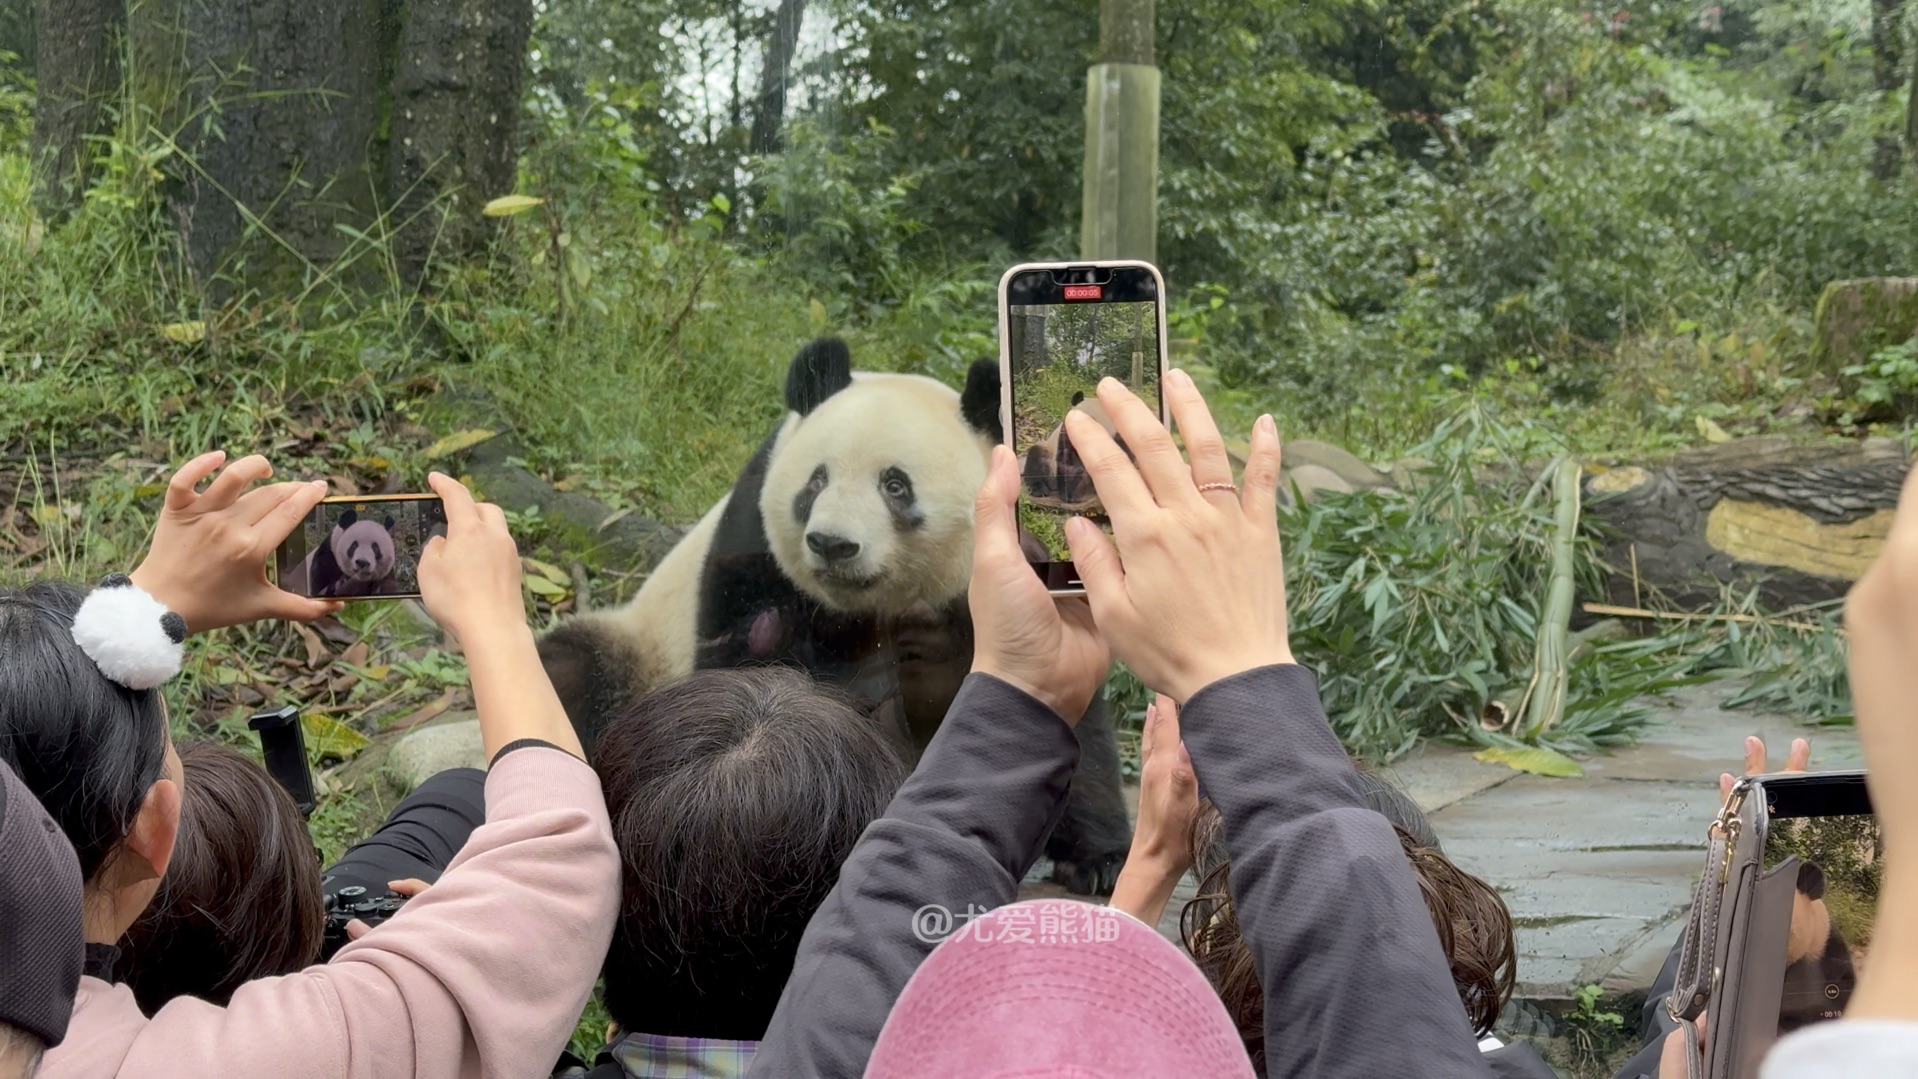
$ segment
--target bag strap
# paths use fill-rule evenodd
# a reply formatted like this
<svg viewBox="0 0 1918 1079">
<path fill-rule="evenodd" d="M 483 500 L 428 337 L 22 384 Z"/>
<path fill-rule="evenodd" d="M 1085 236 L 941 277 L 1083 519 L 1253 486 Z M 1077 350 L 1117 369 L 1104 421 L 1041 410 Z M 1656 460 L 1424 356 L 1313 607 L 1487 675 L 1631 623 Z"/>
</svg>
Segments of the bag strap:
<svg viewBox="0 0 1918 1079">
<path fill-rule="evenodd" d="M 1669 1016 L 1688 1029 L 1705 1010 L 1717 985 L 1716 953 L 1730 871 L 1742 825 L 1740 814 L 1749 787 L 1742 781 L 1737 784 L 1709 828 L 1706 865 L 1697 885 L 1682 945 L 1674 986 L 1666 1001 Z"/>
<path fill-rule="evenodd" d="M 1697 1024 L 1688 1018 L 1680 1020 L 1672 1036 L 1683 1038 L 1685 1047 L 1685 1079 L 1707 1079 L 1707 1062 L 1705 1058 Z"/>
</svg>

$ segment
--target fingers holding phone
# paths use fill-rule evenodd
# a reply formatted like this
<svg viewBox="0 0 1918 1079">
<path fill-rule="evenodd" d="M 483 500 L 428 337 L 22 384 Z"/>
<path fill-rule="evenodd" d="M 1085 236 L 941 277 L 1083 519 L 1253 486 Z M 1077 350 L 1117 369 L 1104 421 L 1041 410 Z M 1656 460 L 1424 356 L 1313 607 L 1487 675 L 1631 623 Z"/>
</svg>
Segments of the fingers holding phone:
<svg viewBox="0 0 1918 1079">
<path fill-rule="evenodd" d="M 1767 774 L 1768 770 L 1767 748 L 1763 739 L 1755 736 L 1748 736 L 1744 743 L 1744 774 L 1748 776 Z M 1803 773 L 1809 770 L 1811 748 L 1808 740 L 1802 737 L 1793 739 L 1789 746 L 1787 756 L 1780 773 Z M 1731 773 L 1721 773 L 1719 780 L 1721 802 L 1729 797 L 1736 780 Z"/>
<path fill-rule="evenodd" d="M 1187 470 L 1162 469 L 1151 482 L 1152 499 L 1109 500 L 1116 545 L 1096 529 L 1075 521 L 1068 535 L 1095 617 L 1117 655 L 1145 681 L 1181 703 L 1212 681 L 1260 666 L 1291 661 L 1285 609 L 1284 569 L 1278 527 L 1264 510 L 1275 502 L 1280 450 L 1276 426 L 1263 416 L 1254 429 L 1246 471 L 1248 488 L 1236 498 L 1216 498 L 1193 478 L 1221 465 L 1208 457 Z M 1081 424 L 1088 470 L 1100 492 L 1135 489 L 1141 471 L 1104 431 Z M 1202 429 L 1213 422 L 1200 394 L 1181 371 L 1168 377 L 1174 414 L 1181 430 Z M 1100 387 L 1101 398 L 1120 415 L 1131 416 L 1136 430 L 1123 433 L 1146 441 L 1157 437 L 1138 423 L 1126 388 L 1111 382 Z"/>
<path fill-rule="evenodd" d="M 249 456 L 222 468 L 227 456 L 218 450 L 193 459 L 171 477 L 149 551 L 131 577 L 139 585 L 184 618 L 193 633 L 271 618 L 309 621 L 332 612 L 337 604 L 283 590 L 268 579 L 265 565 L 271 554 L 326 495 L 325 482 L 284 482 L 256 488 L 252 485 L 271 477 L 274 469 L 263 456 Z M 203 492 L 200 483 L 212 478 Z"/>
<path fill-rule="evenodd" d="M 1010 449 L 995 448 L 986 480 L 975 503 L 973 568 L 968 598 L 976 637 L 972 671 L 992 675 L 1044 702 L 1071 725 L 1078 723 L 1110 667 L 1110 654 L 1082 598 L 1055 598 L 1032 571 L 1021 546 L 1015 509 L 1020 481 Z"/>
<path fill-rule="evenodd" d="M 428 477 L 430 485 L 443 502 L 446 532 L 428 540 L 420 557 L 418 575 L 421 598 L 430 616 L 465 644 L 476 633 L 503 625 L 525 629 L 521 566 L 516 544 L 507 528 L 504 512 L 496 505 L 478 502 L 459 481 L 437 472 Z"/>
</svg>

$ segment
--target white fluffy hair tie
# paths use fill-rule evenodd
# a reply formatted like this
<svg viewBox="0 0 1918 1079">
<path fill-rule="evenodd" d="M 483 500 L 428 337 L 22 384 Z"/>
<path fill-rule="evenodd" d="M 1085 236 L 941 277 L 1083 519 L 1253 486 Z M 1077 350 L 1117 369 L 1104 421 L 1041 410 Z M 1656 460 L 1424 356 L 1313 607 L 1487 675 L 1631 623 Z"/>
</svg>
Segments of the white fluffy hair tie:
<svg viewBox="0 0 1918 1079">
<path fill-rule="evenodd" d="M 132 582 L 126 574 L 108 575 L 84 600 L 72 620 L 73 639 L 109 679 L 130 689 L 149 690 L 163 684 L 181 669 L 187 627 L 183 618 Z"/>
</svg>

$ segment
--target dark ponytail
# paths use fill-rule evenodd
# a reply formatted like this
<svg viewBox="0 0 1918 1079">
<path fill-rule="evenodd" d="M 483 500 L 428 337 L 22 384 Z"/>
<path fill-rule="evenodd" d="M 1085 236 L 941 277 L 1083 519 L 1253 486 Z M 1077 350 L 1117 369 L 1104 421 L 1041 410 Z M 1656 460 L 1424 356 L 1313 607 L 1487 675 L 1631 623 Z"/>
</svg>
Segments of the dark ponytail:
<svg viewBox="0 0 1918 1079">
<path fill-rule="evenodd" d="M 64 831 L 77 852 L 83 877 L 90 882 L 130 829 L 152 784 L 161 778 L 168 742 L 163 702 L 158 690 L 131 690 L 107 678 L 73 639 L 72 622 L 88 590 L 65 582 L 40 580 L 18 589 L 0 589 L 0 758 L 10 764 Z"/>
</svg>

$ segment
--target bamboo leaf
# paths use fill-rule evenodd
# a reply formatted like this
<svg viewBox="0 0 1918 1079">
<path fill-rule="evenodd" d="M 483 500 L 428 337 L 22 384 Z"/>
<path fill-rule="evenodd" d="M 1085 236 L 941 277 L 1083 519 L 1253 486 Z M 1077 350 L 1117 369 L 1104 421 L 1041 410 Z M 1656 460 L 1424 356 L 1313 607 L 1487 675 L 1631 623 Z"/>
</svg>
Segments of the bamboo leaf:
<svg viewBox="0 0 1918 1079">
<path fill-rule="evenodd" d="M 483 215 L 491 217 L 505 217 L 519 214 L 543 204 L 543 199 L 537 197 L 522 195 L 508 195 L 496 198 L 486 203 L 482 211 Z"/>
<path fill-rule="evenodd" d="M 309 753 L 317 758 L 335 757 L 349 760 L 371 742 L 366 737 L 351 727 L 326 715 L 310 713 L 302 715 L 301 720 Z"/>
<path fill-rule="evenodd" d="M 430 461 L 448 457 L 473 447 L 495 436 L 496 432 L 484 429 L 468 429 L 451 434 L 441 438 L 423 451 L 423 458 Z"/>
<path fill-rule="evenodd" d="M 522 563 L 525 569 L 531 572 L 556 583 L 565 584 L 570 583 L 570 574 L 560 568 L 549 563 L 522 556 Z"/>
<path fill-rule="evenodd" d="M 1474 754 L 1475 759 L 1492 763 L 1499 763 L 1527 773 L 1563 778 L 1575 778 L 1583 775 L 1583 769 L 1576 761 L 1551 749 L 1540 747 L 1510 747 L 1501 746 L 1486 748 Z"/>
</svg>

